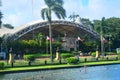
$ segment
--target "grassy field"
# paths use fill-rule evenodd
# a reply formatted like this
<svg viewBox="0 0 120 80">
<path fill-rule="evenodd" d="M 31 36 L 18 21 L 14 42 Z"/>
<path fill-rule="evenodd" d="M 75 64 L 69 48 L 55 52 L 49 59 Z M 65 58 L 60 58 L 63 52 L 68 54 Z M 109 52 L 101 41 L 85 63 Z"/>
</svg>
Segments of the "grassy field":
<svg viewBox="0 0 120 80">
<path fill-rule="evenodd" d="M 24 59 L 20 60 L 15 60 L 15 62 L 13 68 L 12 68 L 11 64 L 8 64 L 7 61 L 0 61 L 1 62 L 3 62 L 5 64 L 4 69 L 5 70 L 0 70 L 0 73 L 5 72 L 17 71 L 21 71 L 36 70 L 50 69 L 63 68 L 73 67 L 77 67 L 86 66 L 84 65 L 89 66 L 97 65 L 112 64 L 117 64 L 115 63 L 119 64 L 120 62 L 117 57 L 118 56 L 109 56 L 101 57 L 97 59 L 93 57 L 89 57 L 91 56 L 87 57 L 80 57 L 80 62 L 81 63 L 72 65 L 65 63 L 67 62 L 63 59 L 62 58 L 60 63 L 58 60 L 54 60 L 54 62 L 51 62 L 50 58 L 37 58 L 33 63 L 32 61 L 31 66 L 29 66 L 28 61 L 22 60 Z M 46 60 L 46 64 L 45 62 Z"/>
<path fill-rule="evenodd" d="M 66 68 L 80 67 L 89 66 L 101 65 L 114 64 L 119 64 L 120 62 L 120 61 L 103 61 L 99 62 L 84 62 L 77 64 L 61 64 L 57 65 L 59 64 L 55 65 L 56 64 L 52 65 L 48 65 L 36 66 L 32 66 L 20 67 L 10 68 L 10 67 L 3 69 L 5 70 L 0 70 L 0 73 L 5 72 L 9 72 L 13 71 L 11 72 L 18 71 L 22 71 L 35 70 L 39 70 L 52 69 Z"/>
</svg>

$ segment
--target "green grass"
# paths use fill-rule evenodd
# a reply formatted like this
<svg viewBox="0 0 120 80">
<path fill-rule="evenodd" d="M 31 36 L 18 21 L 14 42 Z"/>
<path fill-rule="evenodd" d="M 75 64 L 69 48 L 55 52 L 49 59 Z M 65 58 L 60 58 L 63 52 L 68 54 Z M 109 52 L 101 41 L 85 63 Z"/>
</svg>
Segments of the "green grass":
<svg viewBox="0 0 120 80">
<path fill-rule="evenodd" d="M 35 54 L 24 54 L 27 55 L 32 55 L 36 57 L 36 58 L 41 57 L 50 57 L 50 54 L 45 54 L 41 53 L 37 53 Z"/>
<path fill-rule="evenodd" d="M 15 60 L 14 67 L 15 68 L 11 68 L 11 66 L 9 63 L 8 65 L 6 61 L 0 61 L 0 62 L 4 62 L 5 63 L 5 67 L 4 70 L 0 70 L 0 72 L 11 71 L 27 70 L 38 69 L 48 69 L 57 68 L 61 68 L 65 67 L 63 68 L 70 67 L 77 67 L 86 65 L 89 66 L 94 65 L 98 65 L 109 64 L 120 63 L 120 61 L 116 60 L 116 57 L 114 56 L 109 56 L 109 58 L 107 62 L 107 57 L 100 57 L 98 60 L 100 61 L 95 61 L 97 60 L 93 57 L 91 57 L 87 58 L 87 62 L 85 62 L 85 58 L 80 58 L 80 64 L 71 65 L 65 64 L 67 62 L 63 59 L 61 60 L 62 64 L 59 64 L 59 61 L 54 60 L 54 62 L 50 62 L 52 61 L 49 59 L 47 59 L 47 63 L 45 66 L 45 59 L 41 58 L 43 59 L 37 59 L 33 62 L 30 64 L 33 66 L 28 66 L 28 61 L 22 60 Z"/>
<path fill-rule="evenodd" d="M 5 68 L 4 70 L 0 70 L 0 72 L 14 71 L 27 70 L 31 70 L 35 69 L 33 70 L 38 69 L 42 69 L 40 70 L 44 69 L 48 69 L 59 68 L 64 68 L 73 67 L 77 67 L 86 66 L 84 65 L 89 66 L 98 65 L 111 64 L 120 63 L 120 61 L 103 61 L 99 62 L 85 62 L 77 64 L 72 65 L 74 64 L 70 65 L 72 64 L 63 64 L 55 65 L 51 65 L 37 66 L 23 67 L 9 68 Z"/>
</svg>

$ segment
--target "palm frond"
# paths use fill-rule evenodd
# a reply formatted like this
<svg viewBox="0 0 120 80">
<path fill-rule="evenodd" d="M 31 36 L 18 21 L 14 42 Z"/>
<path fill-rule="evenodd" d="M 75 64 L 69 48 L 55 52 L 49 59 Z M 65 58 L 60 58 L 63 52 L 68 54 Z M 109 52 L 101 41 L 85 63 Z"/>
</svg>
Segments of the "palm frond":
<svg viewBox="0 0 120 80">
<path fill-rule="evenodd" d="M 46 18 L 47 18 L 50 23 L 51 21 L 51 9 L 49 8 L 47 8 L 46 14 Z"/>
<path fill-rule="evenodd" d="M 43 20 L 47 19 L 50 23 L 51 19 L 51 12 L 50 8 L 43 8 L 41 11 L 41 16 Z"/>
<path fill-rule="evenodd" d="M 67 18 L 70 18 L 70 20 L 74 17 L 71 15 Z"/>
<path fill-rule="evenodd" d="M 65 9 L 61 6 L 59 5 L 54 6 L 52 7 L 52 11 L 54 11 L 54 12 L 59 19 L 63 18 L 63 20 L 66 16 L 66 12 Z"/>
<path fill-rule="evenodd" d="M 61 5 L 61 7 L 64 3 L 63 0 L 53 0 L 56 5 Z"/>
<path fill-rule="evenodd" d="M 54 5 L 54 0 L 44 0 L 45 3 L 49 8 Z"/>
<path fill-rule="evenodd" d="M 43 20 L 45 20 L 45 16 L 48 16 L 46 15 L 47 13 L 47 8 L 43 8 L 41 11 L 41 16 Z"/>
<path fill-rule="evenodd" d="M 13 28 L 15 27 L 10 24 L 3 24 L 3 27 L 5 27 L 9 29 L 15 29 Z"/>
<path fill-rule="evenodd" d="M 1 11 L 0 12 L 0 20 L 3 16 L 3 15 Z"/>
</svg>

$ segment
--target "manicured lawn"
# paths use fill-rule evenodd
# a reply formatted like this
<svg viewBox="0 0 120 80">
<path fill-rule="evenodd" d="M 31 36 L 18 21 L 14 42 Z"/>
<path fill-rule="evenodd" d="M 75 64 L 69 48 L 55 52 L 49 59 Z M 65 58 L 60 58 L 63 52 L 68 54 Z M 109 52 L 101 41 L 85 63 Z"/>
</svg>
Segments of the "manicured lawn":
<svg viewBox="0 0 120 80">
<path fill-rule="evenodd" d="M 35 70 L 40 69 L 38 70 L 47 69 L 53 69 L 62 68 L 75 67 L 87 66 L 100 65 L 113 64 L 118 63 L 119 65 L 120 61 L 102 61 L 100 62 L 85 62 L 77 64 L 66 64 L 52 65 L 47 65 L 37 66 L 23 67 L 9 68 L 5 68 L 4 70 L 0 70 L 0 72 L 4 72 L 15 71 L 20 71 L 23 70 L 21 71 L 25 70 L 26 71 L 31 70 Z"/>
</svg>

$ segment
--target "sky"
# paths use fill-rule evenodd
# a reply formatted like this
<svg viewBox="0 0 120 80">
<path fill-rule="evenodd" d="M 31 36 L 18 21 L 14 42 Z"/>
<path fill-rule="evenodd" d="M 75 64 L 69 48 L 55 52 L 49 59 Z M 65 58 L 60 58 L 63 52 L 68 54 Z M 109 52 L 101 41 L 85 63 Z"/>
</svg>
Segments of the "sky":
<svg viewBox="0 0 120 80">
<path fill-rule="evenodd" d="M 66 20 L 71 20 L 68 17 L 72 14 L 74 13 L 79 15 L 80 17 L 85 18 L 89 18 L 91 21 L 97 19 L 101 20 L 102 17 L 108 18 L 113 17 L 120 17 L 120 0 L 64 0 L 64 5 L 63 7 L 65 8 L 67 16 Z M 3 24 L 10 24 L 14 26 L 15 27 L 20 27 L 20 26 L 28 23 L 34 21 L 38 20 L 42 20 L 40 12 L 42 8 L 45 8 L 46 6 L 44 2 L 44 0 L 1 0 L 2 3 L 2 7 L 0 7 L 1 12 L 2 10 L 3 16 L 2 20 Z M 52 15 L 52 19 L 57 19 L 53 13 Z"/>
</svg>

